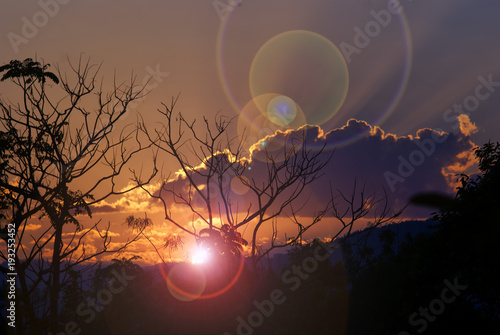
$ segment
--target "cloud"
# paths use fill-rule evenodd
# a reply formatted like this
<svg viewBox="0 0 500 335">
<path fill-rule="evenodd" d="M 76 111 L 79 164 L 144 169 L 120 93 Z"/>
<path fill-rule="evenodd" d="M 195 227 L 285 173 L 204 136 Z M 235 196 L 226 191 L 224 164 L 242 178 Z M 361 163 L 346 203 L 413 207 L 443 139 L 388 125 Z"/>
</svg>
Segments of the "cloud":
<svg viewBox="0 0 500 335">
<path fill-rule="evenodd" d="M 25 225 L 25 230 L 28 231 L 34 231 L 39 229 L 43 226 L 40 224 L 38 224 L 30 223 Z"/>
<path fill-rule="evenodd" d="M 172 233 L 173 229 L 172 225 L 168 225 L 163 223 L 147 228 L 145 232 L 147 239 L 142 236 L 136 241 L 128 246 L 118 254 L 120 258 L 123 257 L 129 258 L 133 256 L 141 256 L 141 263 L 151 264 L 155 264 L 162 261 L 158 254 L 159 253 L 164 260 L 169 261 L 172 255 L 172 260 L 179 261 L 186 259 L 186 255 L 194 245 L 192 240 L 188 239 L 184 241 L 187 242 L 176 251 L 169 252 L 168 248 L 165 248 L 165 238 Z M 124 242 L 111 242 L 108 247 L 108 250 L 117 250 L 124 246 Z M 101 259 L 104 260 L 111 260 L 118 257 L 116 253 L 104 255 Z"/>
<path fill-rule="evenodd" d="M 127 209 L 122 205 L 117 203 L 109 204 L 103 202 L 102 204 L 92 206 L 91 210 L 93 215 L 94 214 L 113 213 L 117 213 L 123 212 Z"/>
<path fill-rule="evenodd" d="M 151 213 L 155 213 L 162 209 L 159 202 L 151 197 L 147 192 L 140 188 L 137 188 L 120 196 L 113 201 L 109 200 L 100 202 L 100 203 L 91 207 L 92 214 L 124 213 L 131 213 L 138 212 L 142 213 L 146 212 Z M 159 188 L 159 183 L 155 184 L 153 183 L 144 187 L 148 190 L 153 192 Z M 133 184 L 128 184 L 122 191 L 130 188 L 134 186 Z"/>
<path fill-rule="evenodd" d="M 382 196 L 384 191 L 387 192 L 388 206 L 397 209 L 403 207 L 414 194 L 426 191 L 435 191 L 447 193 L 454 192 L 450 179 L 450 173 L 462 172 L 473 164 L 472 149 L 476 146 L 465 133 L 450 134 L 426 128 L 418 130 L 415 135 L 399 136 L 392 134 L 386 134 L 380 127 L 372 127 L 365 122 L 351 119 L 346 126 L 334 130 L 324 135 L 324 143 L 328 151 L 335 150 L 332 158 L 325 170 L 328 170 L 328 175 L 312 186 L 310 190 L 316 200 L 327 195 L 331 184 L 333 189 L 340 190 L 346 194 L 350 194 L 355 180 L 360 184 L 365 184 L 368 192 L 376 192 Z M 410 208 L 404 213 L 409 216 L 418 217 L 427 216 L 428 212 L 415 208 Z M 336 143 L 342 143 L 353 136 L 360 136 L 357 140 L 347 145 L 336 146 Z M 464 132 L 473 128 L 466 126 Z"/>
<path fill-rule="evenodd" d="M 475 124 L 471 122 L 469 116 L 465 114 L 459 114 L 457 118 L 459 122 L 460 130 L 460 132 L 466 136 L 469 136 L 473 134 L 477 133 L 478 130 Z"/>
<path fill-rule="evenodd" d="M 85 229 L 80 231 L 74 232 L 67 232 L 62 234 L 62 238 L 65 239 L 71 239 L 73 238 L 78 239 L 85 235 L 84 239 L 90 241 L 96 240 L 100 241 L 102 238 L 99 234 L 99 233 L 95 228 L 91 230 Z M 115 237 L 122 236 L 118 233 L 114 232 L 108 229 L 107 234 L 110 237 Z M 105 233 L 105 228 L 107 228 L 103 225 L 105 227 L 99 226 L 98 227 L 99 229 L 101 234 L 104 235 Z"/>
<path fill-rule="evenodd" d="M 279 152 L 283 152 L 283 148 L 291 148 L 291 143 L 287 139 L 294 138 L 296 145 L 305 132 L 306 144 L 301 148 L 315 152 L 322 151 L 319 159 L 325 161 L 331 157 L 324 169 L 321 178 L 307 187 L 298 201 L 304 207 L 300 216 L 313 215 L 323 209 L 330 196 L 331 190 L 350 195 L 356 181 L 359 192 L 364 184 L 366 194 L 376 193 L 387 198 L 389 208 L 396 210 L 404 207 L 412 196 L 417 193 L 427 191 L 454 193 L 453 184 L 453 176 L 474 164 L 472 149 L 476 146 L 469 137 L 476 129 L 467 117 L 463 115 L 460 119 L 460 132 L 448 133 L 427 128 L 418 130 L 415 135 L 399 136 L 387 133 L 381 127 L 373 127 L 363 121 L 351 119 L 343 126 L 326 132 L 318 126 L 308 126 L 296 130 L 280 131 L 260 141 L 252 147 L 250 159 L 241 163 L 245 168 L 244 176 L 257 182 L 264 182 L 267 177 L 268 162 L 264 160 L 266 149 L 278 154 L 276 162 L 279 163 Z M 231 194 L 234 207 L 239 206 L 241 213 L 251 206 L 255 206 L 257 199 L 250 191 L 246 194 L 240 190 Z M 187 180 L 181 176 L 167 186 L 188 194 L 189 188 Z M 429 211 L 412 207 L 404 213 L 410 217 L 428 217 Z M 223 181 L 224 187 L 230 189 L 233 175 L 229 174 Z M 192 213 L 188 209 L 187 220 Z"/>
<path fill-rule="evenodd" d="M 387 192 L 388 205 L 395 209 L 405 206 L 409 198 L 416 193 L 426 191 L 435 191 L 447 193 L 454 192 L 450 179 L 450 173 L 460 173 L 473 164 L 471 153 L 475 145 L 468 136 L 469 132 L 465 133 L 449 134 L 431 129 L 419 129 L 415 135 L 399 136 L 392 134 L 386 134 L 381 128 L 369 126 L 366 122 L 351 119 L 346 126 L 333 130 L 325 135 L 324 143 L 329 150 L 335 150 L 333 157 L 327 166 L 328 176 L 312 186 L 311 193 L 315 195 L 327 195 L 329 190 L 326 185 L 330 183 L 333 187 L 348 194 L 352 189 L 355 180 L 366 185 L 367 189 L 383 195 L 383 191 Z M 411 207 L 404 214 L 417 217 L 425 216 L 425 212 Z M 355 141 L 345 146 L 334 145 L 359 134 L 364 134 Z M 467 125 L 463 130 L 468 130 L 473 129 Z M 466 125 L 465 119 L 462 124 Z"/>
</svg>

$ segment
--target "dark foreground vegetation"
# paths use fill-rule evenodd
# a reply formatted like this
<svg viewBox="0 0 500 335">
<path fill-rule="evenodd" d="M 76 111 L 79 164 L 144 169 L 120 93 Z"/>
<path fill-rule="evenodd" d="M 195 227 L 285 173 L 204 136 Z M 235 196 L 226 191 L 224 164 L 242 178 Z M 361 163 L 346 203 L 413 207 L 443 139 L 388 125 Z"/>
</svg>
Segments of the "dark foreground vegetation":
<svg viewBox="0 0 500 335">
<path fill-rule="evenodd" d="M 78 281 L 64 292 L 64 319 L 60 321 L 62 332 L 69 322 L 76 335 L 81 328 L 81 334 L 374 334 L 498 334 L 500 330 L 500 288 L 498 284 L 500 247 L 497 241 L 500 232 L 499 199 L 496 192 L 500 186 L 500 145 L 488 143 L 476 151 L 482 174 L 473 177 L 461 176 L 461 184 L 454 200 L 436 202 L 436 195 L 420 196 L 418 202 L 433 206 L 442 206 L 434 218 L 420 224 L 432 226 L 424 233 L 398 236 L 395 223 L 391 228 L 381 227 L 343 240 L 335 247 L 343 250 L 343 262 L 333 263 L 324 257 L 333 246 L 316 240 L 309 244 L 295 247 L 289 252 L 288 263 L 277 272 L 270 269 L 254 271 L 248 266 L 242 269 L 238 282 L 224 293 L 213 298 L 184 301 L 174 298 L 158 266 L 146 270 L 134 264 L 134 259 L 115 260 L 114 264 L 95 270 L 92 288 L 84 292 L 79 289 Z M 228 283 L 219 276 L 207 276 L 206 294 L 217 292 Z M 234 266 L 225 268 L 229 279 L 238 271 L 236 260 Z M 379 243 L 364 243 L 362 236 L 376 237 Z M 109 297 L 102 293 L 105 289 L 111 290 L 110 285 L 118 292 Z M 218 264 L 207 265 L 206 273 L 216 272 Z M 31 329 L 33 334 L 43 334 L 43 329 Z M 105 304 L 93 303 L 100 298 Z M 168 273 L 170 265 L 166 265 L 164 273 Z"/>
</svg>

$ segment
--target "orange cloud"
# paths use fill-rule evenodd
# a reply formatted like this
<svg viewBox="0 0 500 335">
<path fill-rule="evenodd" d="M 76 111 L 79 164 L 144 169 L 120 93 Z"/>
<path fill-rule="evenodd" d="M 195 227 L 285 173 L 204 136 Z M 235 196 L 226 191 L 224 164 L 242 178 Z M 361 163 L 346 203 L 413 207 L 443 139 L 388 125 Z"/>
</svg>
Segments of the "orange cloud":
<svg viewBox="0 0 500 335">
<path fill-rule="evenodd" d="M 127 213 L 142 212 L 155 213 L 162 210 L 161 206 L 155 199 L 151 198 L 147 192 L 139 188 L 124 194 L 116 200 L 111 202 L 107 201 L 101 201 L 98 205 L 92 206 L 92 214 L 107 213 Z M 161 183 L 153 183 L 144 187 L 149 191 L 153 193 L 160 188 Z M 132 185 L 128 185 L 124 190 L 134 186 Z"/>
<path fill-rule="evenodd" d="M 460 132 L 466 136 L 470 136 L 473 134 L 477 133 L 478 130 L 475 124 L 471 122 L 469 116 L 465 114 L 459 114 L 457 118 L 459 122 L 460 130 Z"/>
<path fill-rule="evenodd" d="M 460 153 L 456 156 L 456 161 L 451 165 L 442 168 L 442 174 L 446 179 L 450 188 L 455 189 L 460 185 L 460 179 L 459 174 L 468 172 L 467 170 L 478 163 L 478 160 L 474 153 L 469 151 L 465 151 Z"/>
<path fill-rule="evenodd" d="M 34 231 L 39 229 L 43 226 L 40 224 L 36 224 L 30 223 L 26 225 L 25 228 L 26 231 Z"/>
</svg>

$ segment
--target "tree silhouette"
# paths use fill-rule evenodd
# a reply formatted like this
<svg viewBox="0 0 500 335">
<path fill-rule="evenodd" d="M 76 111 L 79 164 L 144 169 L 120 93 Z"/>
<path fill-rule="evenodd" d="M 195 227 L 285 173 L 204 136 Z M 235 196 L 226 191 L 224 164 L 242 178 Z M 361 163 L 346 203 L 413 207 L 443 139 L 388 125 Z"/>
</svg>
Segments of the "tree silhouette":
<svg viewBox="0 0 500 335">
<path fill-rule="evenodd" d="M 172 259 L 172 252 L 179 250 L 184 245 L 184 241 L 182 237 L 182 236 L 179 235 L 169 234 L 165 239 L 164 247 L 168 249 L 170 259 Z"/>
<path fill-rule="evenodd" d="M 460 183 L 453 204 L 448 208 L 440 211 L 434 218 L 441 222 L 437 229 L 438 236 L 446 242 L 446 247 L 454 252 L 447 266 L 459 272 L 463 281 L 468 283 L 474 294 L 473 299 L 483 302 L 480 309 L 490 317 L 500 322 L 500 289 L 498 289 L 498 279 L 500 275 L 500 268 L 496 265 L 500 256 L 500 245 L 497 240 L 500 235 L 500 213 L 498 209 L 500 205 L 500 198 L 498 194 L 500 187 L 500 143 L 493 143 L 489 142 L 475 149 L 475 154 L 479 161 L 478 166 L 481 173 L 471 176 L 460 174 Z"/>
<path fill-rule="evenodd" d="M 159 200 L 163 204 L 166 220 L 184 233 L 194 237 L 199 243 L 206 244 L 211 240 L 211 248 L 222 254 L 239 255 L 247 243 L 254 266 L 272 251 L 299 243 L 306 232 L 321 221 L 327 215 L 336 218 L 343 226 L 333 234 L 332 240 L 343 234 L 350 234 L 355 224 L 365 217 L 372 217 L 374 226 L 389 222 L 401 214 L 402 210 L 392 212 L 388 207 L 387 196 L 380 198 L 373 194 L 365 194 L 365 188 L 358 189 L 355 182 L 351 196 L 333 188 L 319 209 L 308 218 L 301 217 L 300 213 L 308 203 L 303 201 L 307 186 L 315 182 L 324 174 L 323 170 L 334 154 L 325 152 L 324 145 L 314 149 L 308 138 L 309 127 L 305 126 L 292 132 L 281 133 L 283 144 L 277 151 L 265 145 L 269 139 L 262 139 L 252 148 L 253 158 L 262 162 L 262 170 L 258 175 L 251 170 L 251 158 L 244 156 L 243 141 L 230 137 L 232 120 L 218 115 L 212 124 L 205 116 L 201 125 L 185 119 L 182 113 L 173 113 L 177 100 L 172 99 L 171 105 L 162 104 L 162 109 L 157 110 L 161 118 L 158 128 L 150 129 L 142 119 L 139 128 L 158 152 L 177 162 L 179 170 L 175 175 L 170 173 L 163 177 L 162 187 L 156 192 L 143 188 L 150 196 Z M 270 244 L 264 248 L 258 245 L 258 235 L 265 226 L 272 230 Z M 277 233 L 285 221 L 297 231 L 280 241 Z M 232 190 L 231 183 L 239 183 L 246 191 L 242 198 Z M 249 242 L 241 238 L 241 231 L 251 227 Z M 190 226 L 185 223 L 186 211 L 193 214 Z M 187 187 L 178 184 L 179 180 L 185 180 Z M 184 208 L 180 216 L 174 209 Z M 195 222 L 201 223 L 201 228 L 197 228 Z"/>
<path fill-rule="evenodd" d="M 219 116 L 212 126 L 207 119 L 203 117 L 205 136 L 196 130 L 195 121 L 189 122 L 181 115 L 173 112 L 176 101 L 172 100 L 171 106 L 163 104 L 164 110 L 157 110 L 164 120 L 159 129 L 150 130 L 143 120 L 140 124 L 140 129 L 157 149 L 176 160 L 189 185 L 187 191 L 175 189 L 175 185 L 169 182 L 171 175 L 167 176 L 158 192 L 154 193 L 144 188 L 151 196 L 160 200 L 164 206 L 166 219 L 182 231 L 194 237 L 202 244 L 210 243 L 212 248 L 221 254 L 239 254 L 246 241 L 242 239 L 238 230 L 250 225 L 254 226 L 250 243 L 252 257 L 257 261 L 273 248 L 290 245 L 294 239 L 279 245 L 274 245 L 262 254 L 258 255 L 257 234 L 263 225 L 270 224 L 287 210 L 295 213 L 294 205 L 297 206 L 297 199 L 306 186 L 321 177 L 321 170 L 327 163 L 329 158 L 322 156 L 323 150 L 308 149 L 305 139 L 305 128 L 302 139 L 292 139 L 302 141 L 300 146 L 291 144 L 292 138 L 280 154 L 280 159 L 267 152 L 268 172 L 262 179 L 247 178 L 248 170 L 243 159 L 242 142 L 237 143 L 229 137 L 228 128 L 232 121 Z M 239 213 L 234 197 L 228 184 L 228 179 L 237 178 L 247 189 L 252 203 L 243 214 Z M 206 226 L 198 230 L 193 226 L 191 230 L 172 211 L 174 206 L 183 206 L 194 215 L 193 221 L 198 220 Z M 303 225 L 294 214 L 291 218 L 297 229 L 296 240 L 313 225 L 319 222 L 326 211 L 320 211 L 309 225 Z M 331 203 L 325 203 L 325 210 L 329 207 Z"/>
<path fill-rule="evenodd" d="M 66 322 L 74 320 L 77 318 L 77 310 L 78 306 L 83 300 L 84 295 L 84 291 L 82 287 L 82 274 L 78 271 L 74 270 L 73 268 L 69 268 L 66 272 L 67 280 L 63 280 L 62 291 L 62 303 L 60 317 L 61 315 L 61 320 Z"/>
<path fill-rule="evenodd" d="M 497 240 L 500 232 L 500 224 L 498 191 L 500 184 L 500 144 L 488 143 L 475 150 L 480 173 L 472 175 L 459 174 L 460 185 L 454 198 L 438 193 L 422 193 L 412 198 L 413 203 L 440 209 L 434 216 L 428 232 L 413 236 L 408 233 L 402 243 L 398 243 L 397 252 L 392 252 L 393 234 L 383 228 L 377 231 L 381 244 L 381 251 L 367 267 L 359 268 L 358 263 L 352 261 L 353 247 L 348 248 L 347 266 L 350 273 L 355 272 L 356 276 L 349 276 L 351 281 L 349 334 L 423 333 L 428 334 L 454 333 L 459 334 L 479 333 L 484 334 L 498 334 L 500 330 L 500 291 L 498 287 L 500 247 Z M 429 305 L 441 299 L 445 287 L 444 280 L 459 283 L 463 290 L 459 295 L 445 304 L 443 314 L 432 309 L 427 320 L 422 313 L 429 310 Z M 429 222 L 420 222 L 423 226 Z M 365 322 L 358 322 L 361 317 Z"/>
<path fill-rule="evenodd" d="M 16 250 L 16 269 L 20 286 L 18 295 L 23 307 L 18 310 L 20 335 L 26 332 L 40 333 L 36 326 L 40 317 L 45 325 L 56 332 L 60 313 L 59 307 L 60 293 L 65 284 L 63 275 L 77 265 L 92 259 L 103 253 L 117 251 L 135 240 L 139 235 L 131 239 L 120 248 L 110 249 L 109 223 L 103 227 L 99 221 L 86 227 L 80 223 L 79 215 L 91 216 L 92 206 L 114 195 L 121 195 L 149 182 L 156 173 L 154 168 L 144 180 L 135 170 L 131 169 L 136 186 L 121 188 L 117 180 L 136 154 L 148 148 L 137 141 L 136 132 L 123 130 L 115 136 L 113 130 L 125 114 L 129 103 L 141 96 L 142 89 L 135 86 L 133 80 L 127 85 L 115 85 L 110 93 L 103 92 L 102 87 L 95 87 L 99 68 L 80 58 L 75 67 L 70 61 L 72 77 L 68 78 L 57 67 L 57 75 L 47 71 L 48 66 L 28 58 L 23 61 L 12 61 L 0 68 L 4 74 L 1 81 L 8 80 L 22 93 L 22 102 L 16 103 L 0 99 L 0 199 L 4 209 L 3 222 L 14 224 L 17 241 Z M 44 288 L 48 289 L 50 302 L 47 308 L 34 312 L 32 292 Z M 26 229 L 30 220 L 36 218 L 45 221 L 44 232 L 37 236 L 30 235 Z M 86 238 L 92 233 L 102 240 L 101 248 L 91 253 L 85 247 Z M 47 78 L 57 85 L 53 88 L 47 85 Z M 6 260 L 8 256 L 2 252 L 0 256 Z"/>
<path fill-rule="evenodd" d="M 37 82 L 45 83 L 47 78 L 51 79 L 54 83 L 59 84 L 59 78 L 53 73 L 45 70 L 50 66 L 50 64 L 46 64 L 42 66 L 39 62 L 35 61 L 31 58 L 27 58 L 22 62 L 18 60 L 13 60 L 8 64 L 0 66 L 0 73 L 6 71 L 6 73 L 2 76 L 1 81 L 5 81 L 7 79 L 16 79 L 25 80 L 27 84 L 32 83 L 36 80 Z"/>
<path fill-rule="evenodd" d="M 217 255 L 229 257 L 229 258 L 234 257 L 238 258 L 242 256 L 243 247 L 248 245 L 248 243 L 234 227 L 224 223 L 219 230 L 213 230 L 206 228 L 201 230 L 199 233 L 198 244 L 213 252 Z"/>
</svg>

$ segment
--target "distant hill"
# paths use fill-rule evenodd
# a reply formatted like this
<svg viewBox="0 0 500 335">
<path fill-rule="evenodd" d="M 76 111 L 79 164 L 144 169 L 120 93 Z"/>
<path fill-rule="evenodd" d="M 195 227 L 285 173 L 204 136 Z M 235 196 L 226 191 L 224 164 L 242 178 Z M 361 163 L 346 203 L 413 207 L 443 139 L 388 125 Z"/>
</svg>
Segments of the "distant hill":
<svg viewBox="0 0 500 335">
<path fill-rule="evenodd" d="M 379 238 L 381 233 L 388 230 L 394 232 L 396 240 L 393 249 L 397 254 L 399 245 L 406 240 L 408 236 L 414 237 L 422 233 L 425 234 L 431 232 L 431 228 L 439 222 L 430 220 L 410 220 L 363 230 L 354 232 L 347 238 L 343 237 L 338 239 L 338 244 L 348 240 L 353 247 L 353 253 L 361 248 L 368 247 L 374 250 L 373 256 L 378 256 L 382 251 L 382 243 Z M 289 255 L 285 253 L 277 253 L 266 259 L 262 260 L 261 265 L 264 269 L 269 269 L 278 276 L 286 268 L 292 266 Z M 331 254 L 329 260 L 332 265 L 339 262 L 343 261 L 343 254 L 340 247 L 336 247 Z"/>
<path fill-rule="evenodd" d="M 426 234 L 431 232 L 431 227 L 435 226 L 440 222 L 429 219 L 427 220 L 410 220 L 372 228 L 368 228 L 358 232 L 353 233 L 350 237 L 340 239 L 340 241 L 347 240 L 355 247 L 353 248 L 364 246 L 366 245 L 374 250 L 374 256 L 380 255 L 382 248 L 382 243 L 379 238 L 381 233 L 388 230 L 394 232 L 396 240 L 393 250 L 397 253 L 397 249 L 400 244 L 406 240 L 408 236 L 414 237 L 422 233 Z M 361 242 L 358 244 L 355 242 Z"/>
</svg>

